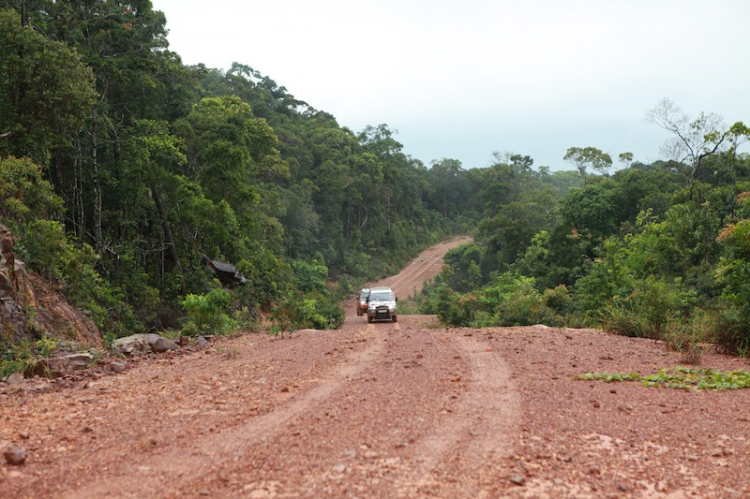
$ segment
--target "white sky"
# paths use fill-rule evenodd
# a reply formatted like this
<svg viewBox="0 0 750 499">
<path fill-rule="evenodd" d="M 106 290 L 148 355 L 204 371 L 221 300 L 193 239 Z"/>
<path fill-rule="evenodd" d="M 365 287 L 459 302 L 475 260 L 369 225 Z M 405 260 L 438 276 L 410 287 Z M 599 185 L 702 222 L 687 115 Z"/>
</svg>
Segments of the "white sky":
<svg viewBox="0 0 750 499">
<path fill-rule="evenodd" d="M 610 154 L 616 164 L 618 153 L 633 152 L 635 161 L 650 162 L 662 158 L 659 149 L 669 135 L 655 126 L 644 124 L 644 114 L 666 96 L 694 118 L 701 112 L 721 114 L 729 125 L 740 120 L 750 125 L 750 0 L 230 0 L 151 0 L 155 9 L 165 12 L 171 50 L 177 52 L 186 64 L 201 64 L 226 70 L 235 62 L 248 65 L 283 86 L 298 99 L 335 116 L 339 124 L 359 133 L 366 125 L 388 124 L 408 154 L 426 163 L 443 158 L 459 159 L 465 168 L 489 166 L 494 151 L 530 155 L 535 165 L 561 169 L 575 168 L 561 159 L 569 147 L 595 147 Z"/>
</svg>

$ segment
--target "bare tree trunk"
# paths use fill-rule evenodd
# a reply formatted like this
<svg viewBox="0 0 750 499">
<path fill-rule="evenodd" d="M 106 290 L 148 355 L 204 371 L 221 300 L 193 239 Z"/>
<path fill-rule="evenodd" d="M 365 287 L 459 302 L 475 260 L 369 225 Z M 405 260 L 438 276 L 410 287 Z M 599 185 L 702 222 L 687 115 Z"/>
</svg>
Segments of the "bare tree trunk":
<svg viewBox="0 0 750 499">
<path fill-rule="evenodd" d="M 94 241 L 96 253 L 101 253 L 103 245 L 102 240 L 101 214 L 102 208 L 102 200 L 101 187 L 99 182 L 97 149 L 98 147 L 98 116 L 96 108 L 94 110 L 94 118 L 92 128 L 92 179 L 94 194 L 94 211 L 93 215 L 94 233 Z"/>
<path fill-rule="evenodd" d="M 73 203 L 74 209 L 73 218 L 77 235 L 80 241 L 85 241 L 86 225 L 84 200 L 83 191 L 83 169 L 81 165 L 81 145 L 80 138 L 77 138 L 75 142 L 74 167 L 73 192 Z"/>
<path fill-rule="evenodd" d="M 178 254 L 169 222 L 167 218 L 159 192 L 157 188 L 154 184 L 150 185 L 152 195 L 158 212 L 162 222 L 162 225 L 167 247 L 170 255 L 181 275 L 185 275 L 184 274 L 180 259 Z"/>
<path fill-rule="evenodd" d="M 389 190 L 386 189 L 387 209 L 386 213 L 387 225 L 387 229 L 389 233 L 391 229 L 390 213 L 391 209 L 390 208 L 390 194 Z"/>
<path fill-rule="evenodd" d="M 368 211 L 366 207 L 361 203 L 359 203 L 358 216 L 358 229 L 360 232 L 363 231 L 367 224 L 368 220 Z M 364 219 L 362 219 L 362 212 L 364 212 Z"/>
<path fill-rule="evenodd" d="M 358 232 L 360 236 L 360 240 L 364 245 L 364 230 L 367 224 L 369 215 L 368 216 L 368 211 L 366 207 L 361 203 L 359 203 L 358 212 Z M 364 219 L 362 219 L 362 214 L 364 211 Z"/>
</svg>

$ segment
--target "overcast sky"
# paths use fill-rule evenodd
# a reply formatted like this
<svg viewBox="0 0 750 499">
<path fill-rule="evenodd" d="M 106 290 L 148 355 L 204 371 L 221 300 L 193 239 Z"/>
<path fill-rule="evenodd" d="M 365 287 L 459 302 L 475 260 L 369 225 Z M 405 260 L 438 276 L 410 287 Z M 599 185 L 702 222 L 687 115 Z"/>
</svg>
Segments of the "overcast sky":
<svg viewBox="0 0 750 499">
<path fill-rule="evenodd" d="M 152 0 L 154 8 L 166 13 L 170 47 L 186 62 L 227 70 L 234 61 L 251 66 L 315 108 L 334 115 L 339 124 L 359 133 L 366 125 L 388 124 L 407 153 L 427 164 L 446 157 L 460 160 L 465 168 L 489 166 L 494 151 L 530 155 L 535 165 L 561 169 L 574 169 L 562 159 L 568 147 L 596 147 L 616 158 L 622 152 L 633 152 L 635 160 L 647 163 L 661 158 L 660 149 L 668 133 L 644 122 L 644 114 L 666 96 L 694 118 L 701 112 L 720 114 L 729 125 L 739 120 L 750 124 L 750 0 L 735 0 L 210 0 Z"/>
</svg>

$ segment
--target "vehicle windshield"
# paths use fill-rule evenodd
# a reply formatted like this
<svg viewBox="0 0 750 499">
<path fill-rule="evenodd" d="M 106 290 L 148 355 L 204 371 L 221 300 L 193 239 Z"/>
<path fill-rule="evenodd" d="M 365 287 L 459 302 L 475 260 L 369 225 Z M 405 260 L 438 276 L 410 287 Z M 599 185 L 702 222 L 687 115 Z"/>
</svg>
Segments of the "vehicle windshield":
<svg viewBox="0 0 750 499">
<path fill-rule="evenodd" d="M 394 294 L 391 292 L 384 291 L 382 292 L 372 292 L 370 296 L 370 301 L 395 301 Z"/>
<path fill-rule="evenodd" d="M 364 301 L 365 300 L 367 299 L 370 293 L 369 291 L 362 291 L 360 294 L 360 300 Z"/>
</svg>

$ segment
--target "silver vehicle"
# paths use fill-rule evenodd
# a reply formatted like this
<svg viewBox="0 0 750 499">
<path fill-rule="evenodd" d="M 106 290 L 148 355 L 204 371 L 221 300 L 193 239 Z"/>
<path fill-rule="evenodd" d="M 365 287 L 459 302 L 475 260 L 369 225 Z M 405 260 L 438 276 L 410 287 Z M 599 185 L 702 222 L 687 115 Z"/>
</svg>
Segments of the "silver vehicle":
<svg viewBox="0 0 750 499">
<path fill-rule="evenodd" d="M 397 323 L 397 299 L 391 288 L 387 287 L 375 287 L 370 289 L 367 312 L 368 323 L 378 320 L 390 320 Z"/>
</svg>

